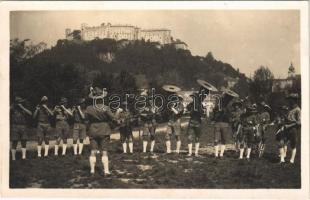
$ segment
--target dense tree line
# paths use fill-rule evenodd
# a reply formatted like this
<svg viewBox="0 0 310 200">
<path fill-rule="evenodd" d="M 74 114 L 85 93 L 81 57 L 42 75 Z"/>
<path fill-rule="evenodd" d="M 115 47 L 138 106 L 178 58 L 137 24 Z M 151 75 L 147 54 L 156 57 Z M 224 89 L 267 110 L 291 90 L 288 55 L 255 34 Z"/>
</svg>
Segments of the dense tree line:
<svg viewBox="0 0 310 200">
<path fill-rule="evenodd" d="M 59 40 L 55 46 L 43 51 L 35 52 L 31 56 L 20 59 L 18 52 L 30 50 L 22 41 L 15 40 L 11 41 L 11 94 L 23 96 L 33 102 L 37 102 L 42 95 L 48 95 L 54 104 L 62 96 L 66 96 L 73 101 L 78 97 L 87 94 L 89 87 L 94 84 L 109 88 L 110 93 L 131 91 L 136 93 L 138 88 L 145 87 L 158 87 L 164 84 L 175 84 L 185 89 L 197 88 L 196 79 L 200 78 L 206 80 L 218 87 L 227 86 L 224 77 L 229 76 L 240 80 L 238 87 L 244 91 L 247 87 L 246 77 L 234 69 L 231 65 L 215 59 L 210 51 L 206 57 L 192 56 L 189 50 L 176 49 L 171 45 L 160 46 L 159 44 L 143 41 L 117 41 L 110 39 L 96 39 L 88 42 L 77 40 L 70 41 L 66 40 Z M 99 54 L 109 54 L 113 55 L 111 62 L 107 62 L 100 57 Z"/>
</svg>

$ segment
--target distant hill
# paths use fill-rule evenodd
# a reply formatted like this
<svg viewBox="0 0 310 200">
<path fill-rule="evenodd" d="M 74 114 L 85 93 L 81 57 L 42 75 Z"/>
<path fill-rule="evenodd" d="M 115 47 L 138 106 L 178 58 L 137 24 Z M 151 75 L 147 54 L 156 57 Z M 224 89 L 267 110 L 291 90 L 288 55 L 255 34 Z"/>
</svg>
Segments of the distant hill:
<svg viewBox="0 0 310 200">
<path fill-rule="evenodd" d="M 197 87 L 196 79 L 200 78 L 208 81 L 218 87 L 227 86 L 227 77 L 239 80 L 234 89 L 246 96 L 248 89 L 246 76 L 235 69 L 229 64 L 215 59 L 210 51 L 206 57 L 192 56 L 190 50 L 177 49 L 172 45 L 159 46 L 159 44 L 142 41 L 117 41 L 109 39 L 96 39 L 88 42 L 76 40 L 72 41 L 64 40 L 59 40 L 56 45 L 50 49 L 45 50 L 30 58 L 21 62 L 11 64 L 11 91 L 16 94 L 22 95 L 34 101 L 38 99 L 42 95 L 48 95 L 52 97 L 52 101 L 56 101 L 61 96 L 68 96 L 71 98 L 86 94 L 90 85 L 95 84 L 107 87 L 113 92 L 120 91 L 137 91 L 138 88 L 159 87 L 164 84 L 174 84 L 186 90 Z"/>
</svg>

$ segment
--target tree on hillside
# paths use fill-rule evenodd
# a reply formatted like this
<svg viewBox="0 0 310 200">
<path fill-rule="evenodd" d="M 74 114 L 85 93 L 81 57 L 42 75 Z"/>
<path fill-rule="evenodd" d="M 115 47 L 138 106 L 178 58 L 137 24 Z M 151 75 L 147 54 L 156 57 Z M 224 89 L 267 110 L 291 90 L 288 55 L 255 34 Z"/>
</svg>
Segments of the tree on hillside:
<svg viewBox="0 0 310 200">
<path fill-rule="evenodd" d="M 205 58 L 207 62 L 213 62 L 215 60 L 213 56 L 212 52 L 208 52 Z"/>
<path fill-rule="evenodd" d="M 261 67 L 254 72 L 254 75 L 252 80 L 250 84 L 250 89 L 252 97 L 257 101 L 261 101 L 262 100 L 267 101 L 267 100 L 270 95 L 272 91 L 272 85 L 274 77 L 273 73 L 272 73 L 268 67 L 261 66 Z"/>
</svg>

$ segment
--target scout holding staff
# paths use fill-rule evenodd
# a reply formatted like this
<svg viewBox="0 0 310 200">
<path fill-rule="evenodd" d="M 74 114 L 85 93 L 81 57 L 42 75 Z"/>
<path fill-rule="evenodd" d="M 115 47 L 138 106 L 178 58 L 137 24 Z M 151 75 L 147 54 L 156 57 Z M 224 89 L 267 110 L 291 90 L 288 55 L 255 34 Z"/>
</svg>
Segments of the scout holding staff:
<svg viewBox="0 0 310 200">
<path fill-rule="evenodd" d="M 47 105 L 48 103 L 48 98 L 44 95 L 41 99 L 40 103 L 36 108 L 33 114 L 33 118 L 38 122 L 37 125 L 37 130 L 38 144 L 37 149 L 38 153 L 38 157 L 41 157 L 42 142 L 44 141 L 45 146 L 44 147 L 44 157 L 48 156 L 49 145 L 49 141 L 51 137 L 51 117 L 53 117 L 53 112 L 49 109 Z"/>
<path fill-rule="evenodd" d="M 19 140 L 21 143 L 22 155 L 22 159 L 26 159 L 26 145 L 28 138 L 26 130 L 26 127 L 27 117 L 32 116 L 32 112 L 25 108 L 23 104 L 26 101 L 23 98 L 16 96 L 13 104 L 10 109 L 10 126 L 11 129 L 10 134 L 11 132 L 10 138 L 12 142 L 12 146 L 11 150 L 12 160 L 16 160 L 16 150 L 18 142 Z"/>
<path fill-rule="evenodd" d="M 198 84 L 200 85 L 200 89 L 198 93 L 195 93 L 191 95 L 192 99 L 192 102 L 188 104 L 187 109 L 190 113 L 190 118 L 187 130 L 188 140 L 189 140 L 188 149 L 188 156 L 192 156 L 192 150 L 193 142 L 195 142 L 195 157 L 199 156 L 198 151 L 199 153 L 199 147 L 200 143 L 199 142 L 201 134 L 201 125 L 202 121 L 201 119 L 203 116 L 204 112 L 202 103 L 206 96 L 207 95 L 212 91 L 217 91 L 217 90 L 214 86 L 207 82 L 203 80 L 197 80 Z"/>
<path fill-rule="evenodd" d="M 68 102 L 67 98 L 63 97 L 62 97 L 59 103 L 59 105 L 56 105 L 54 109 L 54 114 L 56 121 L 56 127 L 55 129 L 56 133 L 55 137 L 56 137 L 55 151 L 54 153 L 56 157 L 58 154 L 59 145 L 62 139 L 63 143 L 62 150 L 62 155 L 65 155 L 66 153 L 67 144 L 67 140 L 69 133 L 69 122 L 68 124 L 69 117 L 71 117 L 74 115 L 73 114 L 69 108 L 65 108 L 68 106 Z"/>
<path fill-rule="evenodd" d="M 238 139 L 241 134 L 241 127 L 242 129 L 241 120 L 241 115 L 242 115 L 244 111 L 242 109 L 242 102 L 240 101 L 236 101 L 232 103 L 233 109 L 232 113 L 231 111 L 231 116 L 230 121 L 233 133 L 233 136 L 235 144 L 236 151 L 239 151 L 240 146 L 239 139 Z"/>
<path fill-rule="evenodd" d="M 81 155 L 83 150 L 84 141 L 86 137 L 86 128 L 85 111 L 86 107 L 85 100 L 84 98 L 80 98 L 77 105 L 73 107 L 72 113 L 73 115 L 73 119 L 74 123 L 73 128 L 73 143 L 74 155 L 78 155 L 77 154 Z M 79 146 L 77 143 L 79 140 Z"/>
<path fill-rule="evenodd" d="M 280 163 L 284 163 L 285 161 L 286 154 L 287 148 L 288 143 L 290 143 L 291 149 L 291 154 L 290 163 L 294 163 L 295 158 L 296 154 L 296 147 L 298 140 L 298 134 L 300 129 L 301 121 L 301 110 L 298 104 L 299 97 L 298 94 L 290 94 L 287 99 L 288 99 L 289 103 L 289 108 L 288 108 L 286 113 L 283 117 L 278 124 L 279 124 L 280 127 L 276 133 L 276 137 L 279 142 Z"/>
<path fill-rule="evenodd" d="M 215 147 L 214 148 L 215 152 L 214 154 L 216 158 L 221 157 L 219 158 L 223 157 L 225 150 L 226 146 L 226 142 L 229 135 L 229 116 L 228 105 L 231 101 L 233 98 L 237 98 L 240 96 L 239 95 L 232 91 L 228 89 L 224 89 L 221 98 L 220 105 L 217 105 L 214 110 L 214 114 L 213 118 L 214 124 L 214 143 Z"/>
<path fill-rule="evenodd" d="M 104 105 L 104 99 L 107 95 L 107 92 L 97 87 L 93 88 L 95 89 L 91 88 L 91 93 L 90 91 L 89 97 L 93 99 L 93 105 L 87 106 L 85 113 L 85 117 L 89 122 L 90 125 L 89 130 L 89 136 L 91 149 L 91 153 L 89 158 L 90 168 L 90 172 L 93 176 L 95 172 L 96 156 L 97 152 L 101 152 L 101 159 L 103 166 L 104 175 L 109 175 L 110 173 L 109 169 L 108 148 L 110 140 L 111 130 L 109 123 L 110 121 L 115 120 L 115 116 L 112 112 L 108 106 Z"/>
<path fill-rule="evenodd" d="M 177 102 L 172 102 L 166 106 L 168 106 L 168 112 L 169 120 L 168 124 L 165 139 L 166 137 L 166 151 L 167 153 L 171 153 L 171 138 L 173 135 L 176 139 L 176 153 L 178 153 L 179 154 L 181 146 L 181 137 L 180 139 L 181 131 L 181 118 L 183 114 L 184 110 L 184 107 L 182 103 L 182 97 L 177 95 L 176 93 L 180 91 L 181 91 L 181 89 L 173 85 L 164 85 L 163 88 L 166 91 L 171 95 L 173 95 L 177 98 Z M 170 96 L 168 98 L 172 97 L 174 96 Z"/>
</svg>

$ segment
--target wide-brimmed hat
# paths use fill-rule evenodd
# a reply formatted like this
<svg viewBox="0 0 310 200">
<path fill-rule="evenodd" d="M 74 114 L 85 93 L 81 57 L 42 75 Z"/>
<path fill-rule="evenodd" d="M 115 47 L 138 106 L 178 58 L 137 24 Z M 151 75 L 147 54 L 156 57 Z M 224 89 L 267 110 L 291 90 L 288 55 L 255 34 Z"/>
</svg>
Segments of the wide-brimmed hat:
<svg viewBox="0 0 310 200">
<path fill-rule="evenodd" d="M 26 100 L 21 97 L 17 96 L 16 96 L 14 100 L 15 102 L 15 103 L 19 104 L 25 102 Z"/>
<path fill-rule="evenodd" d="M 165 91 L 175 93 L 180 91 L 182 90 L 178 87 L 174 85 L 165 85 L 162 87 Z"/>
<path fill-rule="evenodd" d="M 208 90 L 211 91 L 217 92 L 218 91 L 217 88 L 208 82 L 204 80 L 198 79 L 197 82 L 199 85 Z"/>
<path fill-rule="evenodd" d="M 41 102 L 48 101 L 48 97 L 47 96 L 43 96 L 41 99 Z"/>
<path fill-rule="evenodd" d="M 68 103 L 68 102 L 67 98 L 63 97 L 61 98 L 59 103 L 62 104 Z"/>
</svg>

